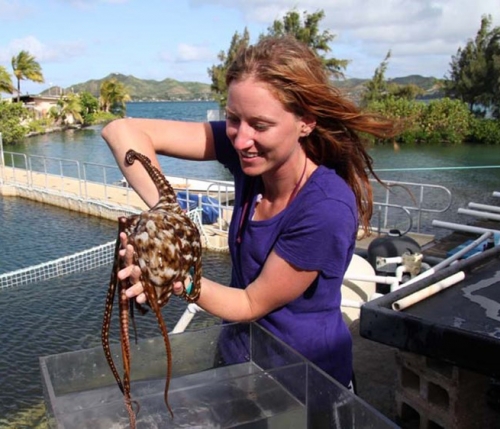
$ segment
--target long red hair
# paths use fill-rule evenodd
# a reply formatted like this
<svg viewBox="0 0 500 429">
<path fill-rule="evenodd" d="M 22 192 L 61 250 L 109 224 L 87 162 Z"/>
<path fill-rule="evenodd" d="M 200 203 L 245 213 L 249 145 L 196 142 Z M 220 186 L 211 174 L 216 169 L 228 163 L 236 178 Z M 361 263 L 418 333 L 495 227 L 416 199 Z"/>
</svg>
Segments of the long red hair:
<svg viewBox="0 0 500 429">
<path fill-rule="evenodd" d="M 228 69 L 226 76 L 227 87 L 234 81 L 242 80 L 250 76 L 259 81 L 266 83 L 285 108 L 300 117 L 310 113 L 316 120 L 316 126 L 310 135 L 300 140 L 307 156 L 317 164 L 332 168 L 344 179 L 354 192 L 356 199 L 360 224 L 364 231 L 368 232 L 373 209 L 373 196 L 370 175 L 380 181 L 373 169 L 373 161 L 366 149 L 363 134 L 369 134 L 379 138 L 388 138 L 395 135 L 396 129 L 392 121 L 361 110 L 357 105 L 341 93 L 331 82 L 327 71 L 321 59 L 308 46 L 292 37 L 269 37 L 261 39 L 257 44 L 243 48 Z"/>
</svg>

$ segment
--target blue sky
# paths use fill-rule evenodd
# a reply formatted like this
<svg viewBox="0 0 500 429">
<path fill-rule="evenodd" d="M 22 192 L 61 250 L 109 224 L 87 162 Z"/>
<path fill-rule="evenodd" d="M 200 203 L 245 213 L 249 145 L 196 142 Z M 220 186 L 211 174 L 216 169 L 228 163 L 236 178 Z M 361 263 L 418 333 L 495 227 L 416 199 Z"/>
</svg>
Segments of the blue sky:
<svg viewBox="0 0 500 429">
<path fill-rule="evenodd" d="M 22 81 L 21 92 L 38 93 L 52 85 L 66 87 L 92 79 L 100 79 L 111 73 L 121 73 L 143 79 L 161 80 L 171 78 L 183 81 L 210 82 L 207 69 L 214 64 L 218 64 L 217 54 L 222 50 L 226 51 L 235 32 L 241 33 L 247 26 L 253 41 L 273 23 L 291 9 L 312 13 L 322 9 L 326 14 L 319 27 L 337 35 L 331 45 L 331 57 L 352 60 L 345 73 L 349 77 L 369 78 L 391 48 L 392 54 L 386 76 L 393 77 L 417 74 L 442 78 L 448 73 L 451 58 L 479 29 L 482 14 L 492 14 L 494 26 L 500 26 L 500 11 L 497 0 L 221 0 L 0 0 L 0 64 L 11 72 L 11 58 L 21 50 L 28 50 L 40 62 L 46 83 L 38 84 Z"/>
</svg>

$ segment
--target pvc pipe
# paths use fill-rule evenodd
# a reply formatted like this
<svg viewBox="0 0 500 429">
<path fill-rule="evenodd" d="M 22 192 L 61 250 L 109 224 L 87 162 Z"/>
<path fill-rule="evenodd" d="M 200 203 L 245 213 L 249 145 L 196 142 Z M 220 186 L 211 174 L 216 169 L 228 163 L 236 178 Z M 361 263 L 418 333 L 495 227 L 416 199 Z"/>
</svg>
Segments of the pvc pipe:
<svg viewBox="0 0 500 429">
<path fill-rule="evenodd" d="M 364 303 L 349 299 L 342 299 L 341 302 L 341 307 L 356 308 L 358 309 L 362 307 L 360 306 Z"/>
<path fill-rule="evenodd" d="M 396 311 L 400 311 L 405 309 L 453 285 L 461 281 L 465 278 L 465 274 L 462 270 L 438 282 L 424 288 L 399 300 L 395 301 L 392 305 L 392 309 Z"/>
<path fill-rule="evenodd" d="M 433 220 L 432 223 L 433 226 L 441 227 L 445 228 L 452 229 L 459 231 L 466 232 L 482 234 L 489 231 L 495 233 L 500 233 L 500 230 L 485 228 L 477 227 L 468 225 L 446 222 L 437 220 Z"/>
<path fill-rule="evenodd" d="M 471 257 L 457 261 L 453 264 L 438 271 L 432 277 L 422 278 L 416 283 L 412 284 L 406 288 L 398 290 L 392 293 L 387 294 L 377 299 L 377 307 L 384 309 L 391 309 L 393 302 L 437 282 L 450 276 L 460 271 L 464 271 L 466 274 L 476 267 L 487 261 L 500 256 L 500 246 L 496 246 Z"/>
<path fill-rule="evenodd" d="M 343 279 L 354 281 L 361 281 L 372 282 L 391 285 L 391 290 L 399 285 L 399 280 L 395 277 L 388 276 L 368 275 L 364 275 L 360 274 L 356 275 L 350 274 L 346 274 Z"/>
<path fill-rule="evenodd" d="M 184 332 L 196 313 L 204 310 L 196 304 L 192 303 L 187 305 L 187 307 L 175 326 L 171 333 L 179 333 Z"/>
<path fill-rule="evenodd" d="M 500 214 L 497 214 L 488 212 L 472 210 L 461 208 L 459 208 L 458 211 L 459 214 L 464 214 L 473 216 L 481 218 L 489 219 L 493 220 L 498 221 L 500 220 Z"/>
<path fill-rule="evenodd" d="M 403 277 L 403 274 L 408 271 L 407 267 L 405 265 L 401 265 L 396 268 L 395 276 L 398 280 L 399 284 L 400 283 Z"/>
<path fill-rule="evenodd" d="M 500 207 L 496 206 L 482 204 L 471 202 L 469 202 L 468 207 L 472 209 L 484 210 L 492 212 L 496 212 L 500 213 Z"/>
<path fill-rule="evenodd" d="M 494 191 L 492 195 L 494 197 L 500 197 L 500 192 Z"/>
<path fill-rule="evenodd" d="M 378 268 L 390 264 L 401 264 L 403 260 L 404 259 L 400 256 L 392 257 L 380 257 L 380 256 L 376 258 L 376 264 Z"/>
<path fill-rule="evenodd" d="M 476 247 L 484 241 L 490 238 L 494 234 L 490 231 L 487 231 L 478 238 L 451 256 L 442 261 L 430 269 L 425 271 L 407 282 L 406 282 L 401 286 L 407 286 L 431 275 L 443 268 L 450 265 L 454 262 L 459 259 L 468 252 Z"/>
</svg>

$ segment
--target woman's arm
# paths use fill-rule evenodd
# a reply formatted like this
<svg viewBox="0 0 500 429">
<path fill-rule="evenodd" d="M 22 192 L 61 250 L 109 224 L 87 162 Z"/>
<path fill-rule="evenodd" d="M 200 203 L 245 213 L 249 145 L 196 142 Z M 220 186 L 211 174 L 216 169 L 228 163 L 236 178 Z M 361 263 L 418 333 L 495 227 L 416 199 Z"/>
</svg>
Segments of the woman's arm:
<svg viewBox="0 0 500 429">
<path fill-rule="evenodd" d="M 244 289 L 240 289 L 222 285 L 205 278 L 202 279 L 200 298 L 197 302 L 203 309 L 216 316 L 232 322 L 246 322 L 256 320 L 299 297 L 312 283 L 319 274 L 315 271 L 306 271 L 300 270 L 288 263 L 273 251 L 268 258 L 259 277 Z M 139 281 L 140 269 L 137 265 L 132 265 L 133 247 L 127 244 L 127 237 L 123 233 L 121 237 L 123 249 L 121 254 L 128 266 L 119 272 L 118 277 L 122 280 L 129 277 L 133 285 L 127 291 L 127 297 L 132 298 L 137 297 L 138 302 L 143 303 L 147 300 L 143 293 L 143 286 Z M 175 285 L 174 294 L 180 295 L 183 285 L 179 282 Z"/>
<path fill-rule="evenodd" d="M 300 270 L 289 263 L 272 251 L 266 261 L 262 271 L 256 280 L 248 285 L 245 289 L 241 289 L 224 286 L 203 278 L 200 297 L 197 303 L 205 310 L 214 315 L 233 322 L 247 322 L 256 320 L 276 309 L 287 304 L 302 295 L 318 276 L 318 272 Z"/>
<path fill-rule="evenodd" d="M 128 118 L 113 121 L 103 128 L 102 136 L 109 146 L 121 171 L 128 182 L 138 193 L 145 202 L 151 207 L 158 201 L 159 196 L 156 188 L 149 176 L 138 162 L 130 166 L 125 164 L 125 154 L 130 148 L 149 157 L 154 165 L 159 168 L 157 153 L 173 157 L 192 160 L 216 160 L 213 134 L 210 125 L 206 123 L 185 122 L 153 119 L 142 119 Z"/>
</svg>

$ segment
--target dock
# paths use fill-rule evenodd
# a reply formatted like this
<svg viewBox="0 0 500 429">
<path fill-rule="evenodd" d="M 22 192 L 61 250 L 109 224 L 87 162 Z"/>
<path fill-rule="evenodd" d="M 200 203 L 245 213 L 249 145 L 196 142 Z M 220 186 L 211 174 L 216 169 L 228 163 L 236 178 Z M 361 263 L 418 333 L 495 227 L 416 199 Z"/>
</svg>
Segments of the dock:
<svg viewBox="0 0 500 429">
<path fill-rule="evenodd" d="M 94 182 L 70 177 L 0 166 L 0 195 L 6 197 L 20 197 L 74 211 L 114 221 L 121 216 L 127 216 L 149 209 L 145 203 L 133 189 L 120 183 L 111 184 Z M 219 222 L 213 225 L 203 225 L 204 246 L 209 249 L 217 251 L 227 251 L 227 227 L 232 213 L 231 200 L 234 196 L 234 188 L 230 186 L 228 182 L 214 181 L 201 181 L 187 182 L 186 179 L 169 177 L 174 190 L 195 193 L 204 193 L 221 201 L 221 210 Z M 215 189 L 222 182 L 225 186 L 223 191 Z"/>
</svg>

